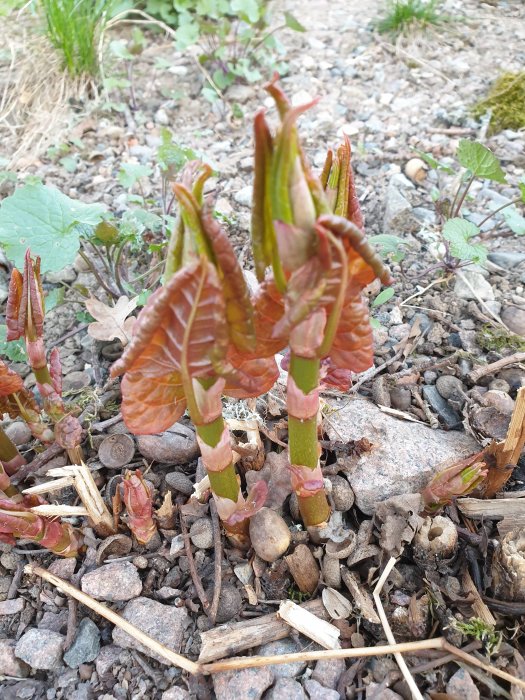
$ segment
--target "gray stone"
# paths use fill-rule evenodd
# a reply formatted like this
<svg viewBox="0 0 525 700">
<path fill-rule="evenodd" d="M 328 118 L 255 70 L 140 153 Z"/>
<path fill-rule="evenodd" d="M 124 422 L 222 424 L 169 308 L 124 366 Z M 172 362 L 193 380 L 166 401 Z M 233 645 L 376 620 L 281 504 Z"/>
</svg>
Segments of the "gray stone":
<svg viewBox="0 0 525 700">
<path fill-rule="evenodd" d="M 62 609 L 55 613 L 50 611 L 46 611 L 37 625 L 38 629 L 49 630 L 56 632 L 62 632 L 66 629 L 68 617 L 68 612 L 66 609 Z"/>
<path fill-rule="evenodd" d="M 328 399 L 330 407 L 334 409 L 327 430 L 330 439 L 347 441 L 367 438 L 373 445 L 371 451 L 357 456 L 340 458 L 341 471 L 345 471 L 356 497 L 356 504 L 366 514 L 373 515 L 375 503 L 403 493 L 417 492 L 426 485 L 435 472 L 436 465 L 474 453 L 480 448 L 474 439 L 462 433 L 431 429 L 425 426 L 402 421 L 384 413 L 369 401 L 360 397 L 349 399 L 345 396 L 345 400 Z"/>
<path fill-rule="evenodd" d="M 210 549 L 213 545 L 213 526 L 210 518 L 205 517 L 197 519 L 191 526 L 190 531 L 190 538 L 195 547 L 201 549 Z"/>
<path fill-rule="evenodd" d="M 457 297 L 466 300 L 477 300 L 478 298 L 484 301 L 495 300 L 494 292 L 489 282 L 483 276 L 480 272 L 466 269 L 462 271 L 461 276 L 456 276 L 454 292 Z"/>
<path fill-rule="evenodd" d="M 71 283 L 76 280 L 77 274 L 75 270 L 73 265 L 68 265 L 61 270 L 53 272 L 46 272 L 45 277 L 46 281 L 52 284 Z"/>
<path fill-rule="evenodd" d="M 69 581 L 74 573 L 76 568 L 77 560 L 73 557 L 68 557 L 66 558 L 60 558 L 55 560 L 48 568 L 49 571 L 59 577 Z"/>
<path fill-rule="evenodd" d="M 136 437 L 137 445 L 139 451 L 146 459 L 167 464 L 185 464 L 195 459 L 199 455 L 199 450 L 195 434 L 192 428 L 180 423 L 177 423 L 163 433 L 151 435 L 140 435 Z"/>
<path fill-rule="evenodd" d="M 449 403 L 442 397 L 435 386 L 426 385 L 422 387 L 423 398 L 429 403 L 431 407 L 437 414 L 441 421 L 449 431 L 460 427 L 462 423 L 461 417 L 459 413 L 451 407 Z"/>
<path fill-rule="evenodd" d="M 447 684 L 446 689 L 447 695 L 454 698 L 457 700 L 479 700 L 480 694 L 473 680 L 470 675 L 465 669 L 461 668 L 451 677 Z"/>
<path fill-rule="evenodd" d="M 257 654 L 264 656 L 273 656 L 282 654 L 295 653 L 301 651 L 301 645 L 288 637 L 283 639 L 267 643 L 258 648 Z M 275 678 L 279 678 L 283 677 L 294 678 L 301 674 L 306 668 L 306 662 L 300 661 L 284 664 L 277 664 L 269 666 L 272 671 Z"/>
<path fill-rule="evenodd" d="M 466 389 L 460 379 L 452 375 L 441 375 L 436 382 L 436 388 L 440 395 L 445 399 L 460 402 L 464 402 L 465 398 L 464 397 Z"/>
<path fill-rule="evenodd" d="M 300 683 L 291 678 L 283 677 L 277 679 L 274 685 L 265 696 L 265 700 L 306 700 L 306 696 Z"/>
<path fill-rule="evenodd" d="M 32 434 L 30 428 L 23 422 L 19 421 L 15 421 L 5 428 L 5 431 L 9 438 L 13 441 L 15 445 L 19 446 L 24 445 L 29 442 L 32 438 Z"/>
<path fill-rule="evenodd" d="M 509 269 L 515 267 L 525 261 L 525 253 L 505 251 L 497 251 L 488 254 L 488 259 L 495 264 L 505 269 Z"/>
<path fill-rule="evenodd" d="M 335 689 L 340 678 L 346 667 L 344 659 L 330 659 L 326 660 L 321 660 L 317 661 L 314 671 L 312 675 L 312 679 L 317 681 L 325 687 Z"/>
<path fill-rule="evenodd" d="M 144 597 L 140 597 L 128 602 L 121 614 L 124 618 L 165 646 L 178 653 L 181 645 L 184 631 L 189 622 L 189 616 L 185 609 L 166 605 Z M 113 642 L 121 647 L 135 649 L 146 655 L 156 659 L 162 663 L 170 665 L 166 659 L 157 655 L 119 628 L 115 627 L 113 631 Z"/>
<path fill-rule="evenodd" d="M 517 306 L 507 306 L 502 310 L 501 319 L 503 322 L 512 332 L 525 337 L 525 309 Z"/>
<path fill-rule="evenodd" d="M 190 478 L 186 474 L 176 471 L 174 472 L 170 472 L 166 474 L 165 479 L 166 485 L 175 490 L 189 497 L 193 492 L 193 484 Z"/>
<path fill-rule="evenodd" d="M 161 108 L 159 108 L 155 114 L 154 118 L 156 123 L 165 126 L 169 125 L 170 121 L 168 114 L 165 109 Z"/>
<path fill-rule="evenodd" d="M 304 685 L 310 699 L 311 700 L 340 700 L 340 694 L 335 690 L 323 687 L 318 681 L 311 679 L 306 681 Z"/>
<path fill-rule="evenodd" d="M 22 661 L 16 658 L 15 653 L 16 641 L 11 639 L 0 639 L 0 676 L 3 675 L 25 678 L 29 672 L 29 667 Z"/>
<path fill-rule="evenodd" d="M 142 590 L 142 584 L 136 567 L 130 562 L 114 562 L 102 566 L 84 575 L 81 580 L 81 587 L 82 591 L 90 595 L 98 600 L 103 600 L 112 602 L 121 601 L 127 601 L 139 596 Z"/>
<path fill-rule="evenodd" d="M 31 628 L 20 638 L 15 647 L 15 656 L 25 662 L 34 670 L 49 670 L 54 669 L 60 666 L 62 659 L 62 652 L 64 640 L 64 636 L 54 631 Z"/>
<path fill-rule="evenodd" d="M 234 84 L 227 89 L 226 94 L 227 100 L 240 103 L 244 103 L 253 98 L 254 94 L 254 88 L 248 85 Z"/>
<path fill-rule="evenodd" d="M 13 615 L 18 613 L 22 611 L 24 607 L 24 600 L 21 598 L 17 598 L 15 599 L 8 599 L 0 602 L 0 616 L 7 615 Z"/>
<path fill-rule="evenodd" d="M 216 696 L 216 700 L 259 700 L 264 692 L 272 683 L 274 679 L 273 673 L 270 667 L 262 667 L 258 668 L 251 668 L 239 670 L 220 672 L 213 675 L 213 685 Z"/>
<path fill-rule="evenodd" d="M 107 674 L 109 675 L 113 666 L 117 662 L 122 651 L 121 647 L 111 644 L 102 647 L 95 661 L 95 668 L 100 680 Z"/>
<path fill-rule="evenodd" d="M 234 200 L 242 206 L 247 207 L 251 207 L 252 202 L 253 190 L 252 185 L 248 185 L 238 190 L 234 195 Z"/>
<path fill-rule="evenodd" d="M 189 692 L 185 689 L 178 686 L 170 688 L 163 693 L 160 700 L 189 700 L 190 696 Z"/>
<path fill-rule="evenodd" d="M 396 386 L 398 387 L 393 387 L 390 391 L 391 404 L 393 408 L 404 411 L 408 410 L 411 404 L 411 393 L 409 388 L 405 386 Z"/>
<path fill-rule="evenodd" d="M 385 233 L 392 234 L 398 234 L 410 232 L 416 232 L 420 229 L 421 225 L 412 212 L 412 206 L 408 200 L 400 191 L 392 179 L 387 187 L 385 209 L 383 223 L 383 229 Z"/>
<path fill-rule="evenodd" d="M 64 655 L 64 661 L 72 668 L 77 668 L 83 663 L 91 662 L 96 659 L 100 649 L 100 632 L 97 626 L 91 619 L 86 617 L 80 623 L 75 639 L 70 647 Z"/>
</svg>

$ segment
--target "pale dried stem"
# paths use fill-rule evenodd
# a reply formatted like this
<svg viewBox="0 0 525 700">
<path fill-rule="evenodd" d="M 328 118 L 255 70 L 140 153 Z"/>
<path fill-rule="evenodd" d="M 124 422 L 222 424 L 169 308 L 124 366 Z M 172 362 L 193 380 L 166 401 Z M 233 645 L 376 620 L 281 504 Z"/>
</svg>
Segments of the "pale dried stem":
<svg viewBox="0 0 525 700">
<path fill-rule="evenodd" d="M 443 637 L 397 644 L 390 644 L 381 646 L 346 649 L 324 650 L 265 656 L 256 656 L 232 659 L 201 665 L 191 661 L 164 646 L 136 627 L 109 608 L 95 600 L 72 585 L 39 566 L 28 564 L 24 569 L 25 573 L 39 576 L 122 629 L 139 642 L 174 665 L 193 674 L 212 674 L 216 672 L 304 661 L 309 661 L 381 656 L 393 654 L 414 653 L 428 649 L 443 649 L 466 662 L 525 690 L 525 680 L 516 678 L 494 666 L 485 663 L 448 643 Z"/>
<path fill-rule="evenodd" d="M 80 465 L 74 465 L 50 469 L 47 473 L 48 476 L 60 477 L 54 482 L 52 481 L 38 487 L 33 487 L 25 490 L 24 493 L 40 493 L 51 492 L 65 486 L 74 486 L 87 513 L 78 513 L 89 517 L 92 521 L 95 528 L 106 534 L 113 534 L 115 531 L 112 517 L 103 500 L 95 483 L 91 473 L 84 463 Z M 65 512 L 57 512 L 58 515 L 65 515 Z M 64 510 L 63 506 L 55 506 Z"/>
<path fill-rule="evenodd" d="M 90 512 L 84 506 L 70 506 L 58 504 L 55 505 L 51 504 L 46 504 L 31 508 L 31 511 L 40 515 L 48 517 L 67 517 L 90 516 Z"/>
<path fill-rule="evenodd" d="M 102 603 L 97 601 L 77 588 L 43 568 L 29 563 L 25 568 L 25 573 L 38 576 L 47 581 L 112 623 L 123 630 L 138 642 L 146 647 L 156 654 L 165 658 L 168 662 L 193 674 L 200 673 L 199 665 L 174 652 L 148 635 Z"/>
<path fill-rule="evenodd" d="M 279 608 L 278 615 L 292 627 L 327 649 L 336 649 L 340 648 L 339 635 L 340 637 L 340 630 L 332 624 L 319 618 L 307 610 L 295 604 L 292 600 L 282 601 Z"/>
<path fill-rule="evenodd" d="M 391 557 L 386 566 L 373 592 L 373 596 L 384 631 L 388 641 L 391 645 L 395 645 L 396 642 L 391 629 L 383 607 L 381 602 L 380 595 L 385 582 L 396 563 L 396 557 Z M 394 656 L 403 675 L 409 687 L 413 697 L 417 700 L 424 700 L 423 696 L 419 690 L 415 681 L 405 661 L 400 652 L 395 652 Z"/>
<path fill-rule="evenodd" d="M 214 587 L 212 600 L 208 615 L 211 621 L 215 624 L 219 604 L 222 580 L 222 549 L 220 524 L 216 506 L 214 500 L 210 499 L 210 511 L 212 520 L 214 549 Z"/>
<path fill-rule="evenodd" d="M 471 381 L 475 383 L 481 378 L 487 375 L 495 373 L 509 365 L 525 362 L 525 352 L 517 352 L 490 364 L 482 366 L 470 372 L 468 376 Z"/>
</svg>

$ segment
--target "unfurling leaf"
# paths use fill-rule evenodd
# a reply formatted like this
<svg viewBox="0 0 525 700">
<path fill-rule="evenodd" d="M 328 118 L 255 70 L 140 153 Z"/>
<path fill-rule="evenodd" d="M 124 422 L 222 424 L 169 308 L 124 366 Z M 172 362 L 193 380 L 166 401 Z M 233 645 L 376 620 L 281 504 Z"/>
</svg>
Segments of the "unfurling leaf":
<svg viewBox="0 0 525 700">
<path fill-rule="evenodd" d="M 389 301 L 394 295 L 396 291 L 392 287 L 388 287 L 381 291 L 374 299 L 371 306 L 375 307 L 379 306 Z"/>
<path fill-rule="evenodd" d="M 475 236 L 479 235 L 479 228 L 473 223 L 458 217 L 447 220 L 443 228 L 443 239 L 450 241 L 450 253 L 455 257 L 461 260 L 472 261 L 478 263 L 484 262 L 487 257 L 487 250 L 484 245 L 477 243 L 471 243 L 470 239 Z"/>
<path fill-rule="evenodd" d="M 466 495 L 471 492 L 484 481 L 488 473 L 485 453 L 483 451 L 456 463 L 437 473 L 427 486 L 421 492 L 427 513 L 435 513 L 454 499 Z"/>
<path fill-rule="evenodd" d="M 502 183 L 506 182 L 505 175 L 496 156 L 489 149 L 478 142 L 464 139 L 460 140 L 457 152 L 457 158 L 460 164 L 471 172 L 473 176 Z"/>
<path fill-rule="evenodd" d="M 123 496 L 123 501 L 126 507 L 128 516 L 128 524 L 130 529 L 135 536 L 139 544 L 146 544 L 150 541 L 157 531 L 157 527 L 153 519 L 153 501 L 150 489 L 144 480 L 140 471 L 139 469 L 135 473 L 127 471 L 122 482 Z"/>
<path fill-rule="evenodd" d="M 502 213 L 505 221 L 513 233 L 517 235 L 525 235 L 525 218 L 521 215 L 519 213 L 516 207 L 509 207 L 503 210 Z"/>
<path fill-rule="evenodd" d="M 125 345 L 129 344 L 132 334 L 132 330 L 136 320 L 134 317 L 127 318 L 137 306 L 137 298 L 129 300 L 127 296 L 121 296 L 113 307 L 107 305 L 93 297 L 85 300 L 85 304 L 88 311 L 96 321 L 88 325 L 88 333 L 92 338 L 103 341 L 108 341 L 117 338 Z"/>
</svg>

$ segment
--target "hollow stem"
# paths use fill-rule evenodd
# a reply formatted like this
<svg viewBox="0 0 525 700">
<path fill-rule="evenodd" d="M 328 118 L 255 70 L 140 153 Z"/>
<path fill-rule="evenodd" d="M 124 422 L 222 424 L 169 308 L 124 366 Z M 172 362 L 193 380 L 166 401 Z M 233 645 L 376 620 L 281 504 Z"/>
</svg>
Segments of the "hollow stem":
<svg viewBox="0 0 525 700">
<path fill-rule="evenodd" d="M 293 414 L 299 412 L 294 405 L 293 396 L 297 394 L 297 389 L 304 395 L 310 395 L 318 389 L 320 362 L 317 358 L 305 358 L 297 356 L 292 351 L 290 363 L 288 386 L 288 403 L 289 417 L 288 421 L 289 439 L 289 454 L 292 467 L 307 468 L 313 472 L 319 467 L 319 457 L 320 449 L 317 436 L 317 418 L 319 407 L 318 396 L 308 401 L 308 417 L 298 417 Z M 309 489 L 307 484 L 299 483 L 296 489 L 301 516 L 306 526 L 316 526 L 325 522 L 329 518 L 330 510 L 323 485 Z"/>
</svg>

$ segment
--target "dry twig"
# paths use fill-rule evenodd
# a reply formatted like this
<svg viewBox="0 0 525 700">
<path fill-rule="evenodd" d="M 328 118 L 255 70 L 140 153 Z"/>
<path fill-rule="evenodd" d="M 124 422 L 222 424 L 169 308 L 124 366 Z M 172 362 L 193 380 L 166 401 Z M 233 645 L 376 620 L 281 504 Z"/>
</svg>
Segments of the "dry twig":
<svg viewBox="0 0 525 700">
<path fill-rule="evenodd" d="M 213 624 L 215 624 L 220 597 L 222 578 L 222 549 L 220 525 L 215 503 L 212 498 L 210 501 L 210 511 L 212 520 L 214 549 L 214 588 L 212 600 L 208 615 Z"/>
</svg>

